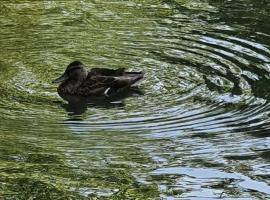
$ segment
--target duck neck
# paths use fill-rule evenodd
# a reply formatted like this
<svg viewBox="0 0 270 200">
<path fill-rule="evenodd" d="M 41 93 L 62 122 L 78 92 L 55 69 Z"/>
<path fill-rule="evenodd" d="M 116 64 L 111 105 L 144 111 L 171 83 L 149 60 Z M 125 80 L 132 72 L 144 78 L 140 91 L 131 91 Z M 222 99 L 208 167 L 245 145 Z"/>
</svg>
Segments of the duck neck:
<svg viewBox="0 0 270 200">
<path fill-rule="evenodd" d="M 80 86 L 81 86 L 84 81 L 85 81 L 86 77 L 83 77 L 77 80 L 69 80 L 60 85 L 59 90 L 61 90 L 62 93 L 71 94 L 76 94 L 76 92 Z"/>
</svg>

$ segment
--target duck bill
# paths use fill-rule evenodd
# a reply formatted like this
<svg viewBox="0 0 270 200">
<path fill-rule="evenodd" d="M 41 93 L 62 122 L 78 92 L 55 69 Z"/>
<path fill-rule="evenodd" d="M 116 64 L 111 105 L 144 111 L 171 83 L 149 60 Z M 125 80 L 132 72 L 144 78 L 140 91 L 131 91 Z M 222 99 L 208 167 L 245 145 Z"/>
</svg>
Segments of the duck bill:
<svg viewBox="0 0 270 200">
<path fill-rule="evenodd" d="M 54 83 L 61 83 L 67 80 L 68 78 L 68 76 L 64 73 L 63 75 L 51 82 Z"/>
</svg>

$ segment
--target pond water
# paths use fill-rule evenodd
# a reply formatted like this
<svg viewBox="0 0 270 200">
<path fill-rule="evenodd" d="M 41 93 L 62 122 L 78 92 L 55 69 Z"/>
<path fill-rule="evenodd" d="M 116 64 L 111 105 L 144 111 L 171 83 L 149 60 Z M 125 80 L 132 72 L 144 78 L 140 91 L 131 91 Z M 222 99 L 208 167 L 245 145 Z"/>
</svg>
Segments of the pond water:
<svg viewBox="0 0 270 200">
<path fill-rule="evenodd" d="M 0 6 L 0 56 L 0 197 L 4 199 L 182 199 L 266 199 L 270 198 L 270 21 L 270 2 L 266 0 L 163 0 L 103 1 L 95 0 L 83 1 L 21 1 L 1 1 Z M 72 60 L 81 60 L 88 68 L 97 67 L 108 67 L 112 68 L 125 67 L 129 70 L 144 70 L 147 76 L 142 87 L 143 95 L 131 95 L 125 98 L 103 102 L 90 102 L 87 106 L 69 104 L 59 97 L 51 81 L 60 75 Z"/>
</svg>

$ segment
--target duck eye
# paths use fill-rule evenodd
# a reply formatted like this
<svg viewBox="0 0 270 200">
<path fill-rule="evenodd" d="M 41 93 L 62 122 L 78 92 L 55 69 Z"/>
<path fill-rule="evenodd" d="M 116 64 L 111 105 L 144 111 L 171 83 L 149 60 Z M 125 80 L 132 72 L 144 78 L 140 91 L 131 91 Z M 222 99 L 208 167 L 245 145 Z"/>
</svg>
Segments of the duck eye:
<svg viewBox="0 0 270 200">
<path fill-rule="evenodd" d="M 70 69 L 68 69 L 67 72 L 69 74 L 75 73 L 73 72 L 77 70 L 81 68 L 79 67 L 75 67 Z"/>
</svg>

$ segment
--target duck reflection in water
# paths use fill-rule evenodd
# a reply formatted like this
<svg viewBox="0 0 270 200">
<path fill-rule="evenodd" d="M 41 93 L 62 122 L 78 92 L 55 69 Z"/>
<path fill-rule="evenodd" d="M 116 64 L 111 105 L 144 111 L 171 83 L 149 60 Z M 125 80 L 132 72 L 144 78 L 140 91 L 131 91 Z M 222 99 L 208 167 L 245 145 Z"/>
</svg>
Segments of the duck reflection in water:
<svg viewBox="0 0 270 200">
<path fill-rule="evenodd" d="M 119 107 L 120 108 L 125 106 L 125 102 L 123 101 L 127 98 L 132 97 L 143 95 L 143 91 L 141 89 L 137 88 L 131 88 L 130 90 L 122 93 L 117 94 L 112 97 L 103 97 L 105 98 L 99 97 L 91 97 L 91 98 L 80 96 L 63 96 L 61 97 L 69 103 L 61 103 L 61 107 L 65 109 L 69 115 L 80 115 L 87 111 L 88 106 L 89 107 L 104 108 L 110 109 L 111 108 Z"/>
<path fill-rule="evenodd" d="M 74 61 L 68 65 L 63 75 L 53 81 L 53 83 L 58 83 L 59 85 L 57 90 L 59 95 L 65 100 L 69 103 L 63 106 L 69 113 L 73 113 L 77 115 L 82 113 L 86 111 L 88 105 L 108 108 L 118 106 L 123 106 L 122 100 L 127 97 L 137 94 L 142 94 L 137 85 L 143 80 L 144 74 L 143 72 L 126 72 L 124 68 L 115 69 L 99 68 L 93 68 L 89 71 L 86 70 L 83 64 L 79 61 Z"/>
</svg>

